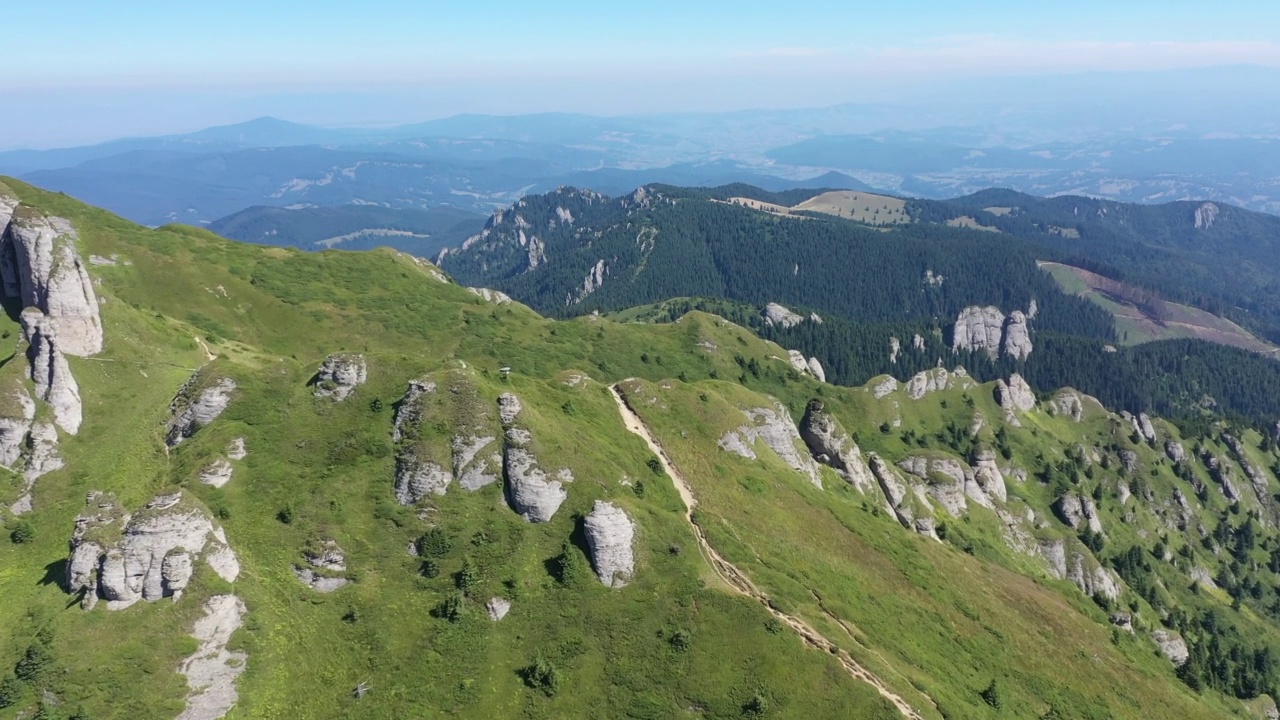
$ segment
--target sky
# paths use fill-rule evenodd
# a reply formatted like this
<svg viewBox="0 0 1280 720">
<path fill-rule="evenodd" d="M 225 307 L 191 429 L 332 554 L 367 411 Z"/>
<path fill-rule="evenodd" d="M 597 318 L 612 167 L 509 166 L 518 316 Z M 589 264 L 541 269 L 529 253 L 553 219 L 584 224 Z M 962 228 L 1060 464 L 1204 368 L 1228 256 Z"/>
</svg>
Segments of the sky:
<svg viewBox="0 0 1280 720">
<path fill-rule="evenodd" d="M 228 0 L 201 4 L 145 0 L 42 0 L 4 9 L 9 47 L 0 83 L 0 148 L 56 146 L 133 135 L 186 131 L 266 114 L 325 125 L 373 125 L 409 122 L 467 112 L 510 114 L 548 110 L 616 114 L 909 101 L 924 88 L 999 77 L 1147 71 L 1242 65 L 1280 67 L 1280 4 L 1272 0 L 1120 0 L 1049 3 L 1033 0 L 1006 1 L 902 0 L 894 3 L 809 0 L 803 4 L 741 0 L 654 0 L 626 3 L 594 2 L 516 3 L 493 0 L 439 1 Z"/>
</svg>

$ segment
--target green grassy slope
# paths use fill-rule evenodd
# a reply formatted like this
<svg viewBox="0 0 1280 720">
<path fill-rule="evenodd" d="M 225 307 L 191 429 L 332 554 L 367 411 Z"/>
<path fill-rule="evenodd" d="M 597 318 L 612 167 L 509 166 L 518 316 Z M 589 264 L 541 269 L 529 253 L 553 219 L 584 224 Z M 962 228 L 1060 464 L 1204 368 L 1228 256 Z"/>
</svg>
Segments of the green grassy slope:
<svg viewBox="0 0 1280 720">
<path fill-rule="evenodd" d="M 927 717 L 1038 717 L 1052 708 L 1062 717 L 1217 717 L 1245 713 L 1242 704 L 1213 690 L 1190 691 L 1144 635 L 1116 635 L 1102 610 L 1068 583 L 1047 578 L 1037 560 L 1009 551 L 990 511 L 947 522 L 946 544 L 912 535 L 826 469 L 821 491 L 765 451 L 755 464 L 722 452 L 715 442 L 745 409 L 779 398 L 798 419 L 808 399 L 821 396 L 867 449 L 897 461 L 925 437 L 982 413 L 988 443 L 1003 423 L 988 386 L 949 390 L 914 402 L 899 392 L 877 401 L 866 390 L 820 385 L 791 371 L 783 349 L 713 315 L 692 313 L 673 325 L 637 325 L 590 317 L 550 322 L 520 304 L 491 305 L 443 278 L 432 266 L 394 251 L 316 253 L 241 245 L 189 228 L 144 229 L 57 195 L 6 180 L 24 203 L 76 224 L 82 255 L 119 256 L 119 265 L 93 267 L 107 339 L 102 355 L 70 359 L 86 405 L 80 435 L 62 438 L 67 467 L 38 480 L 29 543 L 0 542 L 0 675 L 7 675 L 30 647 L 48 648 L 50 667 L 0 712 L 0 719 L 31 715 L 45 689 L 86 717 L 170 718 L 182 710 L 186 687 L 175 667 L 196 645 L 187 635 L 206 595 L 233 590 L 248 606 L 247 624 L 231 641 L 250 655 L 231 717 L 741 717 L 763 707 L 765 717 L 894 717 L 898 714 L 868 684 L 852 679 L 832 656 L 808 648 L 757 602 L 726 590 L 702 557 L 678 494 L 641 441 L 626 430 L 607 386 L 634 376 L 640 414 L 688 478 L 701 505 L 695 517 L 714 547 L 766 590 L 773 605 L 812 624 Z M 500 482 L 470 494 L 455 485 L 413 509 L 395 504 L 392 409 L 410 380 L 443 371 L 465 379 L 486 402 L 507 391 L 519 395 L 544 468 L 572 468 L 567 500 L 549 524 L 528 525 L 506 506 Z M 244 569 L 232 586 L 200 567 L 184 599 L 85 612 L 61 588 L 69 536 L 89 490 L 112 491 L 130 509 L 177 485 L 217 516 Z M 1077 444 L 1129 443 L 1100 410 L 1079 424 L 1040 411 L 1007 433 L 1013 461 L 1033 474 Z M 580 519 L 601 498 L 623 507 L 637 523 L 635 579 L 623 589 L 606 589 L 595 579 L 584 547 Z M 169 400 L 206 358 L 206 347 L 217 356 L 205 372 L 234 377 L 239 386 L 226 413 L 170 453 L 162 444 Z M 352 583 L 332 594 L 318 595 L 292 576 L 305 546 L 333 538 L 347 553 Z M 1109 551 L 1135 541 L 1151 547 L 1163 530 L 1154 514 L 1112 501 L 1117 475 L 1100 472 Z M 341 351 L 364 353 L 370 377 L 345 403 L 314 397 L 307 384 L 326 355 Z M 1276 626 L 1249 605 L 1230 611 L 1230 598 L 1174 584 L 1182 568 L 1169 565 L 1167 592 L 1181 603 L 1225 608 L 1248 632 L 1274 642 Z M 1011 506 L 1035 508 L 1049 534 L 1072 536 L 1048 510 L 1056 484 L 1010 484 Z M 199 472 L 242 436 L 249 453 L 222 490 L 199 483 Z M 1156 498 L 1180 481 L 1152 448 L 1135 446 Z M 554 695 L 527 686 L 520 672 L 540 659 L 558 671 Z M 457 622 L 437 615 L 458 589 L 463 568 L 469 569 Z M 490 596 L 511 599 L 512 614 L 493 624 L 482 606 Z M 1158 611 L 1126 591 L 1146 628 L 1159 624 Z M 998 714 L 978 694 L 998 678 L 1004 709 Z M 17 324 L 0 318 L 0 341 L 17 348 Z M 1202 521 L 1211 529 L 1226 503 L 1210 497 Z M 430 531 L 432 553 L 414 558 L 406 549 Z M 19 481 L 0 479 L 4 507 L 19 493 Z M 1213 553 L 1196 545 L 1191 557 L 1217 568 Z M 896 418 L 903 424 L 886 435 L 876 428 Z M 372 688 L 362 700 L 351 695 L 359 682 Z M 1251 449 L 1260 468 L 1275 456 Z"/>
</svg>

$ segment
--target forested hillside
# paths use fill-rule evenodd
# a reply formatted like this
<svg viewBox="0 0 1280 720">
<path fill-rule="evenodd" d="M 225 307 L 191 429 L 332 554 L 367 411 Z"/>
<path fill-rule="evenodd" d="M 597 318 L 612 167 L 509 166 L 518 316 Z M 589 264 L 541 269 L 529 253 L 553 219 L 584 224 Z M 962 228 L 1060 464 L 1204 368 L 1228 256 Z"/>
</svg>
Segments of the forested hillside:
<svg viewBox="0 0 1280 720">
<path fill-rule="evenodd" d="M 1186 252 L 1199 233 L 1201 255 L 1222 244 L 1225 258 L 1244 251 L 1247 237 L 1266 238 L 1273 219 L 1229 207 L 1212 212 L 1194 203 L 1137 210 L 1132 206 L 1091 201 L 1069 210 L 1070 197 L 1053 199 L 1043 215 L 1030 197 L 998 190 L 946 204 L 910 202 L 913 224 L 879 228 L 822 214 L 784 215 L 726 202 L 731 198 L 745 198 L 790 208 L 821 190 L 774 193 L 739 185 L 707 190 L 650 186 L 618 199 L 568 188 L 527 198 L 492 218 L 484 231 L 439 258 L 443 267 L 467 283 L 494 287 L 554 317 L 616 310 L 678 298 L 725 299 L 733 302 L 720 308 L 736 321 L 821 362 L 832 382 L 857 385 L 886 372 L 904 379 L 938 364 L 961 363 L 978 377 L 990 380 L 1017 368 L 1042 393 L 1067 385 L 1083 389 L 1116 409 L 1157 412 L 1189 423 L 1219 412 L 1265 427 L 1280 417 L 1280 365 L 1251 353 L 1186 340 L 1121 348 L 1112 316 L 1094 303 L 1065 293 L 1035 261 L 1061 257 L 1123 276 L 1122 265 L 1164 267 L 1162 288 L 1181 298 L 1207 267 Z M 987 308 L 1023 314 L 1035 351 L 1014 357 L 956 340 L 955 324 L 966 308 Z M 768 303 L 781 303 L 804 319 L 814 313 L 820 321 L 774 323 L 760 313 Z M 961 216 L 1002 223 L 1000 232 L 946 224 Z M 1149 225 L 1153 233 L 1150 246 L 1136 239 Z M 1253 327 L 1265 326 L 1265 316 L 1250 315 Z M 1085 218 L 1067 226 L 1061 213 Z M 1250 251 L 1259 264 L 1266 253 Z M 716 306 L 702 302 L 680 308 Z"/>
</svg>

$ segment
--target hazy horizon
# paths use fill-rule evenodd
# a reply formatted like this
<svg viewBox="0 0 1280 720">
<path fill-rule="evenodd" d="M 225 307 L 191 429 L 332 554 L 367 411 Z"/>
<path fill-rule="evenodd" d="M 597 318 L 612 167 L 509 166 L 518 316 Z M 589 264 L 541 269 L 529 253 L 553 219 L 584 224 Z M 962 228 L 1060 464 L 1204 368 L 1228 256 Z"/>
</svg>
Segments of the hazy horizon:
<svg viewBox="0 0 1280 720">
<path fill-rule="evenodd" d="M 1097 103 L 1124 106 L 1136 88 L 1133 78 L 1150 77 L 1169 97 L 1213 91 L 1186 81 L 1187 74 L 1211 69 L 1218 83 L 1249 85 L 1249 77 L 1280 77 L 1280 5 L 1251 1 L 1223 7 L 1186 2 L 1078 3 L 1066 14 L 1004 1 L 956 6 L 936 0 L 923 0 L 887 7 L 818 1 L 797 16 L 773 4 L 652 0 L 643 11 L 571 0 L 534 11 L 516 4 L 483 0 L 460 7 L 430 7 L 391 0 L 379 0 L 357 10 L 332 2 L 256 4 L 238 0 L 196 12 L 147 0 L 120 7 L 75 0 L 58 4 L 27 4 L 7 12 L 7 26 L 36 52 L 12 54 L 0 86 L 0 99 L 11 109 L 0 121 L 0 149 L 58 147 L 126 137 L 186 132 L 267 115 L 323 127 L 386 126 L 470 113 L 513 114 L 560 111 L 604 116 L 753 109 L 822 108 L 843 104 L 1020 103 L 1040 87 L 1070 87 L 1073 78 L 1100 79 Z M 1232 101 L 1241 91 L 1228 88 L 1209 99 L 1224 119 L 1241 121 Z M 1275 82 L 1261 81 L 1255 90 L 1273 95 Z"/>
</svg>

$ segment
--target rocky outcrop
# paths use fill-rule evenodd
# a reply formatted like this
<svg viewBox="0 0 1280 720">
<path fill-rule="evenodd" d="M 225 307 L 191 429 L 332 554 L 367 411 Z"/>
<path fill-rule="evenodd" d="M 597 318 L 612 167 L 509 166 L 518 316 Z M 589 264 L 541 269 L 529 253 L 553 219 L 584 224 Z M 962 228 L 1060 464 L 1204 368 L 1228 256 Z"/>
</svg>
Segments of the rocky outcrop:
<svg viewBox="0 0 1280 720">
<path fill-rule="evenodd" d="M 1195 229 L 1209 229 L 1214 225 L 1219 215 L 1220 211 L 1219 207 L 1214 203 L 1210 202 L 1206 202 L 1196 208 L 1194 215 L 1194 225 Z"/>
<path fill-rule="evenodd" d="M 192 578 L 197 560 L 203 559 L 220 577 L 231 583 L 239 575 L 239 565 L 220 527 L 216 526 L 207 510 L 179 491 L 157 496 L 132 515 L 125 513 L 111 496 L 93 492 L 88 499 L 89 508 L 77 518 L 68 565 L 68 590 L 72 593 L 83 592 L 82 604 L 88 610 L 101 598 L 107 600 L 108 609 L 122 609 L 140 600 L 155 601 L 165 597 L 180 597 Z"/>
<path fill-rule="evenodd" d="M 347 569 L 345 553 L 333 539 L 326 539 L 303 551 L 304 565 L 294 565 L 293 572 L 299 580 L 319 593 L 331 593 L 345 586 L 350 581 L 343 574 Z"/>
<path fill-rule="evenodd" d="M 557 479 L 552 479 L 540 466 L 532 446 L 532 433 L 518 423 L 523 406 L 514 394 L 506 393 L 499 398 L 499 413 L 504 429 L 503 472 L 505 479 L 505 495 L 510 506 L 527 521 L 537 523 L 549 521 L 567 497 L 567 491 L 560 480 L 571 481 L 572 475 L 564 472 L 557 474 Z"/>
<path fill-rule="evenodd" d="M 506 599 L 498 597 L 492 597 L 486 604 L 486 610 L 490 620 L 496 622 L 502 620 L 509 612 L 511 608 L 511 602 Z"/>
<path fill-rule="evenodd" d="M 814 400 L 809 403 L 799 429 L 800 435 L 816 460 L 833 468 L 844 479 L 864 494 L 874 493 L 878 488 L 875 478 L 863 457 L 861 450 L 835 417 L 827 412 L 820 401 Z"/>
<path fill-rule="evenodd" d="M 233 379 L 226 377 L 212 378 L 202 372 L 196 374 L 184 384 L 170 405 L 171 419 L 166 430 L 166 441 L 169 447 L 174 447 L 191 437 L 201 428 L 211 423 L 225 411 L 237 386 Z"/>
<path fill-rule="evenodd" d="M 999 467 L 995 450 L 989 447 L 979 446 L 972 451 L 970 461 L 973 472 L 973 480 L 987 496 L 1002 503 L 1007 502 L 1007 488 L 1003 472 Z"/>
<path fill-rule="evenodd" d="M 954 328 L 952 346 L 954 352 L 965 351 L 985 350 L 994 358 L 1001 348 L 1001 340 L 1006 318 L 1002 311 L 993 306 L 982 307 L 970 306 L 961 311 Z"/>
<path fill-rule="evenodd" d="M 899 468 L 923 481 L 927 493 L 954 517 L 961 517 L 967 513 L 969 500 L 990 509 L 996 509 L 995 501 L 1004 502 L 1007 498 L 1007 491 L 1002 473 L 995 465 L 995 456 L 986 450 L 977 450 L 974 457 L 981 462 L 981 469 L 975 469 L 956 458 L 935 454 L 917 454 L 908 456 L 898 463 Z"/>
<path fill-rule="evenodd" d="M 919 400 L 931 393 L 941 391 L 950 387 L 951 383 L 950 373 L 944 368 L 939 367 L 932 370 L 920 372 L 913 376 L 907 383 L 906 387 L 908 396 L 913 400 Z"/>
<path fill-rule="evenodd" d="M 896 337 L 890 337 L 890 351 L 889 360 L 891 364 L 896 364 L 901 351 L 901 341 Z"/>
<path fill-rule="evenodd" d="M 396 500 L 405 505 L 415 504 L 429 495 L 443 495 L 454 480 L 468 491 L 478 490 L 497 481 L 501 471 L 502 457 L 497 448 L 497 434 L 469 379 L 461 373 L 444 377 L 442 392 L 436 381 L 425 378 L 411 381 L 404 397 L 397 403 L 392 439 L 399 445 L 396 466 Z M 424 423 L 439 425 L 443 421 L 449 426 L 454 436 L 445 444 L 442 440 L 434 443 L 424 439 Z"/>
<path fill-rule="evenodd" d="M 77 234 L 73 226 L 63 218 L 47 217 L 20 205 L 13 211 L 8 227 L 0 230 L 0 279 L 7 297 L 17 299 L 23 308 L 33 308 L 50 319 L 61 352 L 75 356 L 89 356 L 102 351 L 103 335 L 97 298 L 89 275 L 76 247 Z"/>
<path fill-rule="evenodd" d="M 816 357 L 810 357 L 807 362 L 807 365 L 809 373 L 820 382 L 826 382 L 826 377 L 824 368 Z"/>
<path fill-rule="evenodd" d="M 1006 318 L 1003 328 L 1003 339 L 1001 345 L 1002 352 L 1006 355 L 1020 361 L 1026 360 L 1033 350 L 1033 345 L 1031 341 L 1027 317 L 1020 311 L 1015 310 Z"/>
<path fill-rule="evenodd" d="M 927 491 L 922 483 L 913 484 L 901 477 L 891 465 L 873 452 L 867 454 L 869 468 L 886 498 L 887 508 L 905 528 L 937 540 L 936 525 L 932 507 L 929 503 Z"/>
<path fill-rule="evenodd" d="M 30 367 L 30 376 L 35 385 L 35 393 L 38 398 L 49 404 L 53 411 L 55 423 L 66 432 L 73 435 L 77 433 L 82 420 L 82 404 L 77 383 L 73 376 L 62 350 L 62 344 L 55 321 L 35 308 L 27 308 L 19 315 L 24 337 L 28 344 L 27 357 Z"/>
<path fill-rule="evenodd" d="M 186 707 L 176 720 L 216 720 L 223 717 L 237 704 L 238 696 L 234 682 L 245 671 L 248 655 L 241 651 L 228 651 L 227 646 L 233 633 L 242 626 L 247 609 L 240 599 L 232 595 L 215 595 L 207 600 L 204 607 L 205 613 L 194 625 L 191 635 L 198 643 L 197 649 L 181 663 L 179 670 L 186 678 L 190 691 L 186 700 Z"/>
<path fill-rule="evenodd" d="M 1036 402 L 1034 393 L 1019 373 L 1014 373 L 1007 383 L 1002 380 L 997 381 L 995 389 L 995 399 L 1004 411 L 1006 421 L 1016 427 L 1021 427 L 1021 423 L 1018 419 L 1017 414 L 1029 412 L 1035 408 Z"/>
<path fill-rule="evenodd" d="M 801 473 L 817 487 L 822 488 L 821 478 L 813 458 L 809 456 L 799 432 L 785 407 L 775 402 L 774 406 L 749 409 L 744 411 L 751 422 L 727 433 L 720 439 L 719 446 L 725 450 L 753 460 L 757 458 L 753 448 L 757 440 L 762 440 L 789 467 Z"/>
<path fill-rule="evenodd" d="M 1074 530 L 1080 530 L 1087 527 L 1091 531 L 1095 533 L 1103 533 L 1103 528 L 1099 514 L 1091 497 L 1083 497 L 1076 493 L 1067 493 L 1058 499 L 1053 506 L 1054 511 L 1062 521 Z"/>
<path fill-rule="evenodd" d="M 492 304 L 503 305 L 511 303 L 512 299 L 506 294 L 500 291 L 487 288 L 468 287 L 467 290 L 473 294 Z"/>
<path fill-rule="evenodd" d="M 591 513 L 585 518 L 584 525 L 587 543 L 591 553 L 592 563 L 601 582 L 608 587 L 617 588 L 623 587 L 632 578 L 634 571 L 633 543 L 635 531 L 634 523 L 622 509 L 606 501 L 597 500 Z"/>
<path fill-rule="evenodd" d="M 1052 577 L 1069 581 L 1089 597 L 1102 597 L 1114 601 L 1118 599 L 1121 591 L 1119 579 L 1113 572 L 1101 566 L 1089 555 L 1081 549 L 1074 549 L 1068 552 L 1065 540 L 1046 540 L 1040 542 L 1038 549 L 1040 555 L 1045 561 Z"/>
<path fill-rule="evenodd" d="M 1182 444 L 1177 442 L 1172 439 L 1168 439 L 1164 446 L 1166 455 L 1176 464 L 1180 464 L 1184 462 L 1186 457 L 1185 450 Z"/>
<path fill-rule="evenodd" d="M 777 303 L 770 303 L 766 305 L 761 315 L 769 327 L 777 326 L 787 329 L 795 326 L 804 321 L 804 317 Z"/>
<path fill-rule="evenodd" d="M 1056 392 L 1050 401 L 1049 407 L 1054 413 L 1069 417 L 1076 422 L 1082 422 L 1084 411 L 1084 404 L 1081 395 L 1073 390 L 1065 389 Z"/>
<path fill-rule="evenodd" d="M 35 420 L 36 405 L 24 387 L 18 384 L 11 388 L 8 404 L 4 416 L 0 417 L 0 465 L 22 475 L 23 493 L 8 509 L 15 515 L 22 515 L 34 509 L 32 489 L 36 481 L 45 474 L 64 467 L 64 463 L 58 451 L 58 434 L 54 424 Z"/>
<path fill-rule="evenodd" d="M 318 397 L 329 397 L 342 402 L 360 385 L 367 381 L 367 364 L 362 354 L 332 354 L 326 358 L 317 371 L 314 394 Z"/>
<path fill-rule="evenodd" d="M 233 466 L 226 459 L 218 459 L 203 469 L 200 474 L 200 482 L 216 488 L 220 488 L 226 485 L 232 478 L 234 471 Z"/>
<path fill-rule="evenodd" d="M 894 392 L 898 389 L 899 385 L 898 381 L 891 376 L 885 376 L 878 381 L 874 381 L 874 385 L 871 385 L 871 392 L 876 399 L 880 399 Z"/>
<path fill-rule="evenodd" d="M 245 438 L 241 437 L 233 440 L 229 445 L 227 449 L 227 457 L 232 460 L 243 460 L 248 455 Z"/>
<path fill-rule="evenodd" d="M 1033 350 L 1033 344 L 1030 337 L 1029 316 L 1017 310 L 1007 316 L 998 308 L 993 306 L 969 306 L 960 312 L 953 330 L 952 345 L 953 352 L 984 350 L 990 357 L 994 358 L 1002 354 L 1020 361 L 1025 360 Z"/>
<path fill-rule="evenodd" d="M 1189 650 L 1183 638 L 1174 631 L 1161 629 L 1152 632 L 1152 639 L 1161 653 L 1177 667 L 1180 667 L 1186 663 L 1189 657 Z"/>
<path fill-rule="evenodd" d="M 584 299 L 602 287 L 609 270 L 605 260 L 599 259 L 588 271 L 583 281 L 581 288 L 575 297 L 571 295 L 566 304 L 580 303 Z"/>
</svg>

